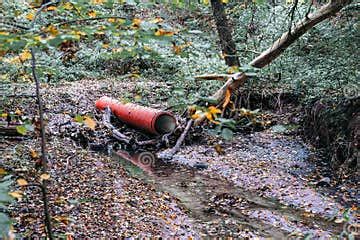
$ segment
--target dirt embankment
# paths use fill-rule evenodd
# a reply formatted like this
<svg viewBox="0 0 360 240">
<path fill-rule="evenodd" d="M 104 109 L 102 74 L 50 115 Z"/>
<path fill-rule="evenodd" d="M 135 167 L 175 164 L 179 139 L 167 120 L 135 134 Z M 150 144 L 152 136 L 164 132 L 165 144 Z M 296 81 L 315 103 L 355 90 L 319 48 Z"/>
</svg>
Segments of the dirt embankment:
<svg viewBox="0 0 360 240">
<path fill-rule="evenodd" d="M 326 154 L 331 163 L 331 166 L 339 172 L 355 172 L 359 170 L 359 165 L 358 161 L 359 157 L 360 125 L 360 97 L 352 99 L 343 99 L 336 102 L 322 99 L 314 101 L 305 107 L 304 126 L 304 133 L 316 147 L 325 149 Z"/>
</svg>

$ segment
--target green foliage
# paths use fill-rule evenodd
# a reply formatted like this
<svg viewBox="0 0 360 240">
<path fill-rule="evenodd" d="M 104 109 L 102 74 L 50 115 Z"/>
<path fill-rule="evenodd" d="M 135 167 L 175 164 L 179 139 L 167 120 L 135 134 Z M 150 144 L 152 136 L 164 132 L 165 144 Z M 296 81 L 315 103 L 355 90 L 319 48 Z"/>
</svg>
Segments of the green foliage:
<svg viewBox="0 0 360 240">
<path fill-rule="evenodd" d="M 4 177 L 0 177 L 0 228 L 0 236 L 5 238 L 10 231 L 10 228 L 12 223 L 11 219 L 4 213 L 7 211 L 7 206 L 11 203 L 12 203 L 13 199 L 9 194 L 9 188 L 13 181 L 11 179 L 12 175 L 8 175 Z M 3 169 L 0 168 L 2 171 Z"/>
</svg>

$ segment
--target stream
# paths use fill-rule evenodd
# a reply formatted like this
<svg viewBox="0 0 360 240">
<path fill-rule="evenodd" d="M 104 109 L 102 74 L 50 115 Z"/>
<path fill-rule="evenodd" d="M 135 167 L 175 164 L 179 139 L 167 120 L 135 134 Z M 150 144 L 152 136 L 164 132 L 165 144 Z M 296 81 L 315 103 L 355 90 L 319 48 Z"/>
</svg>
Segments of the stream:
<svg viewBox="0 0 360 240">
<path fill-rule="evenodd" d="M 342 206 L 327 194 L 318 193 L 316 189 L 309 185 L 305 177 L 316 168 L 308 161 L 309 149 L 301 142 L 281 136 L 265 133 L 257 133 L 246 136 L 239 136 L 223 148 L 228 154 L 220 155 L 206 145 L 187 146 L 170 161 L 165 161 L 156 157 L 151 152 L 142 152 L 131 154 L 121 150 L 113 152 L 113 158 L 120 162 L 130 175 L 153 185 L 159 191 L 166 192 L 179 200 L 179 205 L 185 209 L 199 237 L 209 236 L 214 237 L 230 236 L 235 237 L 271 237 L 279 239 L 287 237 L 302 237 L 307 236 L 319 238 L 328 238 L 332 236 L 337 236 L 343 232 L 344 224 L 334 223 L 334 218 L 339 217 Z"/>
</svg>

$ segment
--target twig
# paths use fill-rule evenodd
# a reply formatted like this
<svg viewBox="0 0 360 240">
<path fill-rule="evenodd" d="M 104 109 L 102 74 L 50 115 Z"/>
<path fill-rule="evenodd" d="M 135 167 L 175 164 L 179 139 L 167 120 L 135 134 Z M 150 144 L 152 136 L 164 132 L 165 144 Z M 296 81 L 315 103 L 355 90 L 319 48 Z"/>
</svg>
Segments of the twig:
<svg viewBox="0 0 360 240">
<path fill-rule="evenodd" d="M 36 88 L 36 96 L 38 104 L 39 115 L 40 121 L 41 145 L 41 151 L 42 157 L 41 155 L 42 172 L 45 173 L 47 172 L 48 165 L 46 147 L 46 136 L 44 120 L 44 116 L 43 107 L 40 90 L 40 82 L 37 76 L 36 71 L 36 62 L 35 53 L 33 47 L 30 48 L 31 56 L 31 66 L 33 78 L 35 82 Z M 47 180 L 43 180 L 41 186 L 42 184 L 42 199 L 44 206 L 44 218 L 46 229 L 47 234 L 49 239 L 52 240 L 54 239 L 52 229 L 51 223 L 51 219 L 47 194 Z M 33 29 L 38 15 L 39 15 L 44 8 L 54 3 L 50 1 L 46 4 L 42 5 L 37 11 L 31 24 L 31 29 Z"/>
<path fill-rule="evenodd" d="M 194 122 L 194 120 L 192 119 L 188 121 L 186 126 L 183 132 L 178 139 L 175 145 L 169 152 L 167 155 L 171 158 L 172 157 L 179 151 L 182 144 L 185 139 L 186 136 L 192 126 Z"/>
<path fill-rule="evenodd" d="M 215 80 L 224 81 L 228 79 L 230 75 L 228 74 L 204 74 L 206 75 L 202 75 L 194 76 L 195 80 Z"/>
</svg>

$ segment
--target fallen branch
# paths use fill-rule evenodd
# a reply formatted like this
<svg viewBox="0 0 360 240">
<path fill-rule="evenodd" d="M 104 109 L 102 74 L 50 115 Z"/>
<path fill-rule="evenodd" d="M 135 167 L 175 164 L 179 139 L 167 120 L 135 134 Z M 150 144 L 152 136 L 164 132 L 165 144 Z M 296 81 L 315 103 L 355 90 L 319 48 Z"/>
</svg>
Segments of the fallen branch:
<svg viewBox="0 0 360 240">
<path fill-rule="evenodd" d="M 112 125 L 110 120 L 111 118 L 111 111 L 109 107 L 106 107 L 104 111 L 103 118 L 102 118 L 104 126 L 110 130 L 112 134 L 113 137 L 119 141 L 128 144 L 134 143 L 139 146 L 152 145 L 153 145 L 159 142 L 158 141 L 157 139 L 146 140 L 144 141 L 139 141 L 136 139 L 134 139 L 125 135 L 119 131 Z"/>
<path fill-rule="evenodd" d="M 167 153 L 166 154 L 165 158 L 170 158 L 170 159 L 179 151 L 182 144 L 185 139 L 186 136 L 192 126 L 194 122 L 194 120 L 192 119 L 188 121 L 185 128 L 183 132 L 178 139 L 174 147 Z"/>
<path fill-rule="evenodd" d="M 110 121 L 111 115 L 111 111 L 109 107 L 107 107 L 104 112 L 102 120 L 103 120 L 103 122 L 104 126 L 108 128 L 111 132 L 113 137 L 119 141 L 123 142 L 127 144 L 129 144 L 131 140 L 131 138 L 125 135 L 120 132 L 112 125 Z"/>
<path fill-rule="evenodd" d="M 256 68 L 262 68 L 271 63 L 275 59 L 283 52 L 293 43 L 298 39 L 310 29 L 319 23 L 328 18 L 339 12 L 342 8 L 351 3 L 351 0 L 332 0 L 327 4 L 314 13 L 307 16 L 300 21 L 293 27 L 291 31 L 287 31 L 266 50 L 248 64 Z M 237 73 L 230 75 L 226 83 L 211 97 L 220 102 L 224 99 L 225 95 L 227 89 L 232 90 L 236 89 L 244 84 L 247 78 L 247 76 L 243 73 Z"/>
</svg>

